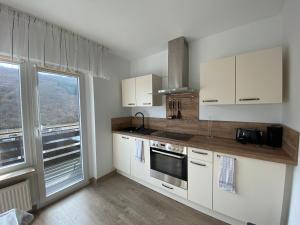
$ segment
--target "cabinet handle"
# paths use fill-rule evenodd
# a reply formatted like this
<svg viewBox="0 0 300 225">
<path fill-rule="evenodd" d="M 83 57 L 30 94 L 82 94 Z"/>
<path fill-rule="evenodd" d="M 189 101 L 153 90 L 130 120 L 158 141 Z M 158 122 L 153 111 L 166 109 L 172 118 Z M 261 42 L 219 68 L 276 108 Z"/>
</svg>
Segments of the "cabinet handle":
<svg viewBox="0 0 300 225">
<path fill-rule="evenodd" d="M 199 166 L 206 167 L 206 164 L 199 163 L 192 161 L 189 162 L 191 163 Z"/>
<path fill-rule="evenodd" d="M 210 100 L 203 100 L 202 102 L 204 103 L 217 102 L 219 101 L 216 99 L 212 99 Z"/>
<path fill-rule="evenodd" d="M 163 187 L 173 190 L 175 188 L 165 185 L 166 184 L 162 184 Z"/>
<path fill-rule="evenodd" d="M 151 103 L 143 103 L 143 105 L 151 105 Z"/>
<path fill-rule="evenodd" d="M 193 153 L 204 155 L 208 155 L 208 153 L 195 151 L 196 150 L 192 150 Z"/>
<path fill-rule="evenodd" d="M 128 103 L 128 105 L 135 105 L 135 103 Z"/>
<path fill-rule="evenodd" d="M 128 139 L 130 138 L 126 137 L 122 136 L 122 139 Z"/>
<path fill-rule="evenodd" d="M 240 98 L 239 101 L 256 101 L 260 100 L 260 98 Z"/>
</svg>

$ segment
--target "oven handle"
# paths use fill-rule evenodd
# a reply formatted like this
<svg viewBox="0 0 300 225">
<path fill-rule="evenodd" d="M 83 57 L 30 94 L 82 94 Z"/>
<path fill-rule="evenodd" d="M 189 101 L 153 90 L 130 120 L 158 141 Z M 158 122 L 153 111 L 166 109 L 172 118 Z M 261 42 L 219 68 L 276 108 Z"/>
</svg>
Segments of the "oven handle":
<svg viewBox="0 0 300 225">
<path fill-rule="evenodd" d="M 178 156 L 173 154 L 162 152 L 155 150 L 152 149 L 151 151 L 156 153 L 168 156 L 179 159 L 183 159 L 186 157 L 184 156 Z"/>
</svg>

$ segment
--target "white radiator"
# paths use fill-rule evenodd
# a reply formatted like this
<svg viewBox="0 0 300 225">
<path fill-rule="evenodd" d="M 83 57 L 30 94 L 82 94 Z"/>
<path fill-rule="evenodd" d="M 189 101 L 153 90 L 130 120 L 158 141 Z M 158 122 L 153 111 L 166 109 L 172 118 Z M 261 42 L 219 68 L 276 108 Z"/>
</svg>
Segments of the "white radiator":
<svg viewBox="0 0 300 225">
<path fill-rule="evenodd" d="M 31 197 L 30 195 L 29 182 L 27 179 L 26 181 L 0 189 L 0 213 L 4 212 L 10 209 L 15 208 L 22 210 L 27 211 L 32 209 Z"/>
</svg>

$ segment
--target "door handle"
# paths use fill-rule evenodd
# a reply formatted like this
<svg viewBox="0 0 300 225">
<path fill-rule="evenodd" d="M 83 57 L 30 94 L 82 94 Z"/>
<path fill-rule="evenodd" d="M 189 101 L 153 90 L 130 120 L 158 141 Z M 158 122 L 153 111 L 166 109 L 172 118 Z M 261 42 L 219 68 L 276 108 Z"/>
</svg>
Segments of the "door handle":
<svg viewBox="0 0 300 225">
<path fill-rule="evenodd" d="M 130 138 L 126 137 L 122 136 L 122 139 L 128 139 Z"/>
<path fill-rule="evenodd" d="M 192 163 L 192 164 L 204 167 L 206 167 L 206 164 L 199 163 L 192 161 L 189 162 Z"/>
<path fill-rule="evenodd" d="M 162 186 L 171 190 L 173 190 L 175 188 L 165 185 L 166 184 L 162 184 Z"/>
<path fill-rule="evenodd" d="M 35 128 L 35 135 L 36 137 L 40 137 L 41 135 L 41 129 L 39 128 Z"/>
<path fill-rule="evenodd" d="M 186 157 L 184 156 L 178 156 L 173 154 L 162 152 L 155 150 L 151 150 L 152 152 L 157 153 L 159 154 L 168 156 L 179 159 L 183 159 Z"/>
<path fill-rule="evenodd" d="M 192 150 L 193 153 L 204 155 L 208 155 L 208 153 L 195 151 L 196 150 Z"/>
<path fill-rule="evenodd" d="M 128 103 L 128 105 L 135 105 L 135 103 Z"/>
<path fill-rule="evenodd" d="M 151 105 L 151 103 L 143 103 L 143 105 Z"/>
</svg>

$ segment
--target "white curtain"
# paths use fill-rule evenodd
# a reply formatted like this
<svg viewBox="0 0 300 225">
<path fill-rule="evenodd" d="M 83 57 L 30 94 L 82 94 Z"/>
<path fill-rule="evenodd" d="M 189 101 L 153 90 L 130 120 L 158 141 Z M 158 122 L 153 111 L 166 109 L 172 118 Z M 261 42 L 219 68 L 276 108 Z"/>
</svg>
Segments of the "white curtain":
<svg viewBox="0 0 300 225">
<path fill-rule="evenodd" d="M 103 74 L 103 65 L 104 47 L 97 43 L 89 40 L 71 32 L 21 12 L 16 11 L 0 4 L 0 54 L 14 58 L 20 58 L 39 65 L 42 66 L 57 66 L 64 70 L 76 71 L 96 77 L 99 77 L 109 79 L 109 76 Z"/>
</svg>

